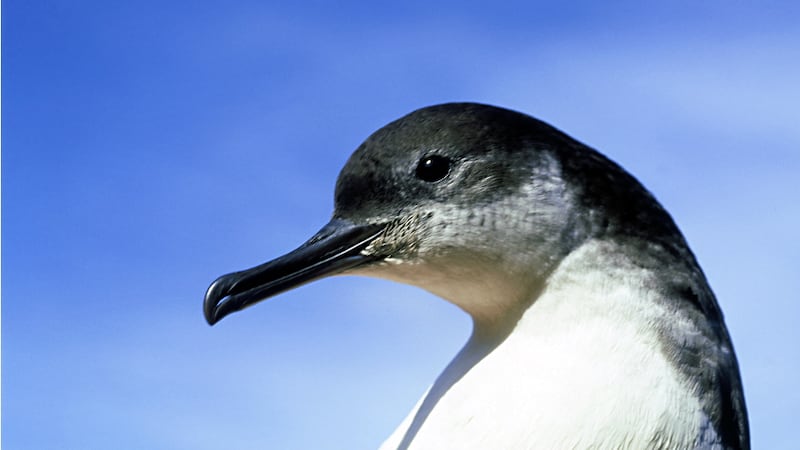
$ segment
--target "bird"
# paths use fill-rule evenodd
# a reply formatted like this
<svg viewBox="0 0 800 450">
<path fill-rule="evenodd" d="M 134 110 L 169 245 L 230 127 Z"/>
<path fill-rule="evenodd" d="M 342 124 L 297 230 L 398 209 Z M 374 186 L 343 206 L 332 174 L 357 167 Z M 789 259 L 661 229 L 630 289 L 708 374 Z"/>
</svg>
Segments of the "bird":
<svg viewBox="0 0 800 450">
<path fill-rule="evenodd" d="M 546 123 L 521 112 L 480 103 L 445 103 L 417 109 L 374 132 L 350 156 L 336 180 L 333 217 L 321 230 L 295 250 L 262 265 L 221 276 L 207 288 L 203 315 L 211 326 L 227 315 L 288 290 L 331 275 L 364 275 L 417 286 L 458 306 L 472 318 L 472 332 L 464 346 L 436 379 L 404 421 L 381 446 L 386 449 L 750 449 L 748 419 L 737 359 L 718 303 L 699 264 L 672 217 L 637 179 L 606 156 Z"/>
</svg>

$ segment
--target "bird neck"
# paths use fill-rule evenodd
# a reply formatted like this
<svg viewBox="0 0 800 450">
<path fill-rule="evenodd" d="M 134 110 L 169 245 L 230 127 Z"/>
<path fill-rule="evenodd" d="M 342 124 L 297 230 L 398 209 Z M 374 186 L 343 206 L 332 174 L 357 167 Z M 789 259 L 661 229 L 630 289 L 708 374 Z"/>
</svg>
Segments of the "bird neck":
<svg viewBox="0 0 800 450">
<path fill-rule="evenodd" d="M 401 426 L 405 431 L 396 449 L 407 450 L 419 431 L 443 396 L 473 368 L 505 341 L 516 327 L 518 322 L 531 302 L 516 298 L 517 292 L 508 292 L 502 289 L 489 292 L 467 288 L 458 288 L 457 298 L 462 300 L 453 302 L 470 314 L 473 320 L 473 330 L 469 340 L 439 376 L 407 420 L 409 422 Z M 475 294 L 484 301 L 474 301 L 469 298 Z M 538 288 L 532 298 L 538 296 L 541 284 L 536 284 Z M 453 292 L 447 292 L 443 297 L 450 298 Z M 511 298 L 518 300 L 510 302 Z M 466 298 L 467 302 L 462 301 Z"/>
<path fill-rule="evenodd" d="M 535 448 L 686 448 L 692 445 L 701 420 L 697 398 L 667 358 L 658 350 L 660 343 L 654 326 L 673 317 L 653 297 L 651 273 L 626 264 L 626 258 L 618 253 L 613 262 L 604 255 L 613 254 L 608 242 L 589 242 L 565 259 L 548 280 L 546 285 L 518 316 L 509 314 L 504 320 L 476 320 L 472 337 L 438 378 L 419 405 L 399 431 L 401 446 L 391 448 L 437 448 L 439 436 L 464 437 L 464 441 L 450 442 L 454 448 L 518 448 L 523 442 Z"/>
<path fill-rule="evenodd" d="M 410 423 L 401 425 L 404 432 L 400 441 L 396 448 L 400 450 L 407 450 L 417 434 L 442 397 L 467 373 L 486 356 L 492 352 L 510 334 L 510 328 L 507 333 L 496 320 L 476 325 L 470 338 L 465 345 L 437 378 L 426 394 L 409 417 Z"/>
</svg>

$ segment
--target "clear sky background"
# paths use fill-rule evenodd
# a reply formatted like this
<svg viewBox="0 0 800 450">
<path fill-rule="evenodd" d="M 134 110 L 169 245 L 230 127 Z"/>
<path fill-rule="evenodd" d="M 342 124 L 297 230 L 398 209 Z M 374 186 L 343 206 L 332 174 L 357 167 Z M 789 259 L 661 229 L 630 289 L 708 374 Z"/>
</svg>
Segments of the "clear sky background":
<svg viewBox="0 0 800 450">
<path fill-rule="evenodd" d="M 376 447 L 392 431 L 469 335 L 470 322 L 460 310 L 418 289 L 365 278 L 339 277 L 308 285 L 207 327 L 200 311 L 204 290 L 216 276 L 257 264 L 294 248 L 329 220 L 335 178 L 351 151 L 376 128 L 416 108 L 445 101 L 478 101 L 513 108 L 541 118 L 612 157 L 637 176 L 666 206 L 683 230 L 709 278 L 724 311 L 742 367 L 754 449 L 796 449 L 797 410 L 800 405 L 800 238 L 800 3 L 791 1 L 571 2 L 352 2 L 15 0 L 2 2 L 2 445 L 7 450 L 76 449 L 367 449 Z"/>
</svg>

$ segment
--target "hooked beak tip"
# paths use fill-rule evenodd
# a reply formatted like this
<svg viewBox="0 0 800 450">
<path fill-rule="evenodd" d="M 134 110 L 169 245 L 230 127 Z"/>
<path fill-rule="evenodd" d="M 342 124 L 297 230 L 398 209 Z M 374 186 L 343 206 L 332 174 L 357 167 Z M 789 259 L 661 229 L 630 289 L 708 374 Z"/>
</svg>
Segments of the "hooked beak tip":
<svg viewBox="0 0 800 450">
<path fill-rule="evenodd" d="M 227 290 L 223 285 L 223 277 L 220 277 L 211 284 L 207 290 L 204 299 L 203 311 L 206 320 L 209 325 L 212 326 L 218 322 L 222 317 L 218 314 L 220 301 L 222 299 L 227 295 L 225 291 Z"/>
<path fill-rule="evenodd" d="M 215 325 L 218 321 L 214 311 L 212 310 L 206 310 L 204 315 L 207 322 L 209 326 L 211 326 Z"/>
</svg>

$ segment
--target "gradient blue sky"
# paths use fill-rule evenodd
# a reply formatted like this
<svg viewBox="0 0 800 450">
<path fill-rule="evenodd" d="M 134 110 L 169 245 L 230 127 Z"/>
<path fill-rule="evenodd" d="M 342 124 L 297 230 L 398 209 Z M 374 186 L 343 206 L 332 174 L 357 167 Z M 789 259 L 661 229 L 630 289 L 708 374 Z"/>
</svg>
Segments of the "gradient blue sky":
<svg viewBox="0 0 800 450">
<path fill-rule="evenodd" d="M 794 449 L 800 363 L 800 206 L 800 2 L 593 2 L 392 2 L 390 6 L 374 2 L 154 1 L 2 1 L 2 444 L 5 449 L 366 449 L 376 447 L 395 427 L 468 336 L 469 319 L 456 308 L 415 288 L 362 278 L 337 277 L 303 287 L 208 327 L 200 314 L 203 291 L 216 276 L 273 258 L 305 240 L 330 218 L 334 180 L 350 152 L 372 131 L 415 108 L 444 101 L 471 100 L 506 106 L 535 115 L 609 155 L 640 178 L 670 210 L 691 244 L 721 301 L 742 367 L 755 449 Z"/>
</svg>

